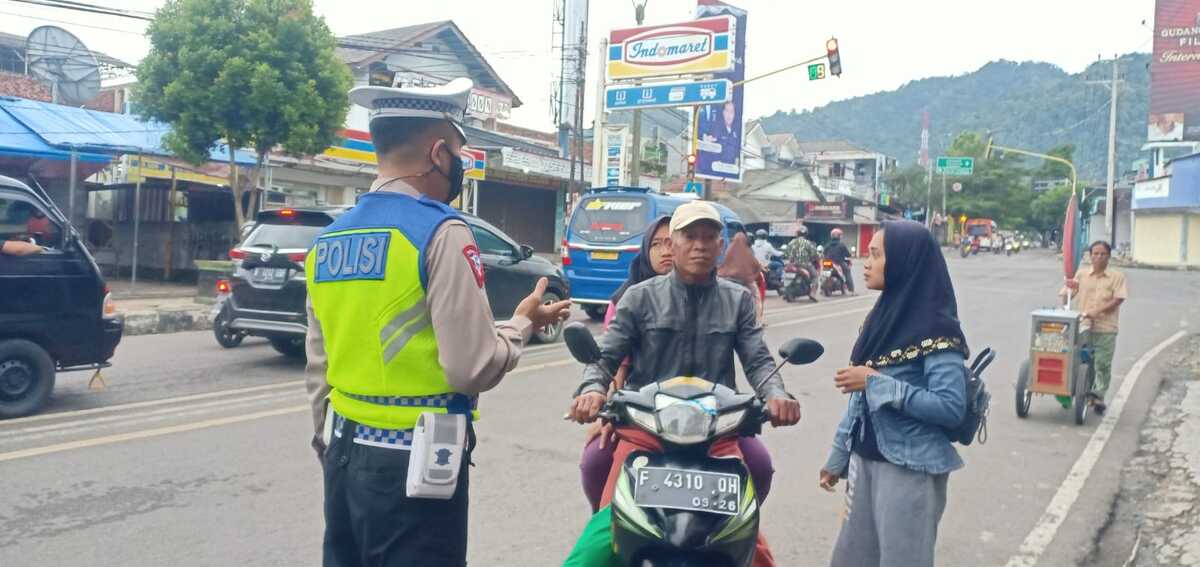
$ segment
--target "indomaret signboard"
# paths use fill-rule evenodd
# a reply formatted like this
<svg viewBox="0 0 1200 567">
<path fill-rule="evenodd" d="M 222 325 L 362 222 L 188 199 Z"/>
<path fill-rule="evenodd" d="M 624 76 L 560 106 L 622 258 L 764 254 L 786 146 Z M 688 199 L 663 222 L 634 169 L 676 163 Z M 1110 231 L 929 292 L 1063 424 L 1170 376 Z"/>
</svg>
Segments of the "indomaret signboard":
<svg viewBox="0 0 1200 567">
<path fill-rule="evenodd" d="M 734 64 L 734 18 L 727 15 L 700 19 L 682 23 L 615 30 L 611 31 L 607 59 L 607 72 L 609 80 L 617 80 L 657 76 L 712 73 L 730 70 Z"/>
</svg>

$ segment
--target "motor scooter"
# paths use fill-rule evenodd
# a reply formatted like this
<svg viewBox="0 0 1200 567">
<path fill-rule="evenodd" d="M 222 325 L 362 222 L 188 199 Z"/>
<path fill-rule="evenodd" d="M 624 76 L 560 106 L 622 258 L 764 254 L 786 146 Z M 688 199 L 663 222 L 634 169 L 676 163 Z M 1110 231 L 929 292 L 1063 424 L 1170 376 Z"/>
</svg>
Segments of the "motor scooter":
<svg viewBox="0 0 1200 567">
<path fill-rule="evenodd" d="M 844 273 L 841 265 L 828 258 L 821 259 L 821 279 L 820 288 L 823 295 L 827 297 L 831 296 L 835 292 L 840 292 L 843 296 L 848 292 Z"/>
<path fill-rule="evenodd" d="M 636 390 L 617 390 L 599 414 L 601 418 L 615 425 L 618 442 L 635 444 L 621 463 L 611 500 L 611 547 L 618 564 L 645 567 L 729 566 L 749 567 L 754 559 L 758 537 L 760 509 L 753 481 L 743 460 L 730 452 L 740 436 L 757 435 L 769 417 L 764 402 L 753 394 L 745 394 L 699 377 L 682 376 L 650 384 Z M 579 322 L 564 328 L 564 339 L 575 360 L 588 365 L 599 363 L 601 352 L 590 331 Z M 810 364 L 825 352 L 820 342 L 804 339 L 791 339 L 778 352 L 784 360 L 773 370 L 777 374 L 784 364 Z"/>
</svg>

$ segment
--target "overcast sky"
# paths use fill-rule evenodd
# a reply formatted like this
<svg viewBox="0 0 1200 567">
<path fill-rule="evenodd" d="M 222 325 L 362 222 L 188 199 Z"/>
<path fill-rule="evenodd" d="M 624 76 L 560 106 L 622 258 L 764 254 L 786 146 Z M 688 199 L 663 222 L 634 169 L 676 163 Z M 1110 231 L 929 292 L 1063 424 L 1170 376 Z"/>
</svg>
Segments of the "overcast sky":
<svg viewBox="0 0 1200 567">
<path fill-rule="evenodd" d="M 747 117 L 770 114 L 777 110 L 808 109 L 833 101 L 892 89 L 919 78 L 963 74 L 997 59 L 1046 61 L 1074 74 L 1101 57 L 1151 49 L 1154 0 L 784 0 L 730 0 L 747 11 L 747 76 L 753 76 L 822 54 L 827 37 L 839 38 L 844 75 L 810 83 L 802 69 L 746 85 Z M 452 18 L 525 104 L 513 111 L 512 122 L 549 132 L 553 127 L 550 109 L 551 75 L 557 68 L 557 55 L 551 52 L 552 5 L 559 0 L 315 0 L 316 8 L 336 35 L 347 35 Z M 23 35 L 39 25 L 56 24 L 78 35 L 92 49 L 136 63 L 148 50 L 143 21 L 40 7 L 11 0 L 0 0 L 0 31 Z M 635 26 L 632 0 L 591 0 L 589 41 L 593 57 L 599 41 L 610 29 Z M 645 24 L 670 23 L 692 19 L 696 0 L 648 0 Z M 92 0 L 96 3 L 120 8 L 153 11 L 162 0 Z M 588 64 L 586 122 L 590 124 L 596 64 Z"/>
</svg>

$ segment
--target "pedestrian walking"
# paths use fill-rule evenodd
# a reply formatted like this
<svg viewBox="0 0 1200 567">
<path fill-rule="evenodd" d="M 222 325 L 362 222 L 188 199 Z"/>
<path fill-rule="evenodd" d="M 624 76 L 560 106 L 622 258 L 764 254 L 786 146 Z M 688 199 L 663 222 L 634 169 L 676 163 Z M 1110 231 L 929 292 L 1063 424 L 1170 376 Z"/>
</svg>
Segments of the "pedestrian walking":
<svg viewBox="0 0 1200 567">
<path fill-rule="evenodd" d="M 745 232 L 739 231 L 733 237 L 725 253 L 725 257 L 718 270 L 718 277 L 726 279 L 743 286 L 750 290 L 753 296 L 755 304 L 756 320 L 760 325 L 763 321 L 763 297 L 760 292 L 759 279 L 763 273 L 763 266 L 756 258 Z"/>
<path fill-rule="evenodd" d="M 357 87 L 350 92 L 351 101 L 368 108 L 379 173 L 368 194 L 320 234 L 305 262 L 308 296 L 307 385 L 312 401 L 316 435 L 313 442 L 324 467 L 324 565 L 331 567 L 370 565 L 465 565 L 467 548 L 469 466 L 475 439 L 472 425 L 478 393 L 494 388 L 517 363 L 534 329 L 565 319 L 570 302 L 542 306 L 545 278 L 517 307 L 511 320 L 494 325 L 484 288 L 485 281 L 480 252 L 467 225 L 449 204 L 461 193 L 463 170 L 461 151 L 466 139 L 461 126 L 472 81 L 460 79 L 432 88 Z"/>
<path fill-rule="evenodd" d="M 964 466 L 946 431 L 960 424 L 966 411 L 967 345 L 959 323 L 954 292 L 945 261 L 930 231 L 913 221 L 887 222 L 871 241 L 864 271 L 867 288 L 883 291 L 865 321 L 851 354 L 851 366 L 837 371 L 834 385 L 849 396 L 848 407 L 836 432 L 833 449 L 819 476 L 820 487 L 832 492 L 840 478 L 847 478 L 846 509 L 830 563 L 835 567 L 933 567 L 938 525 L 946 505 L 948 474 Z"/>
<path fill-rule="evenodd" d="M 1073 292 L 1074 309 L 1082 313 L 1081 331 L 1087 333 L 1084 342 L 1091 345 L 1095 371 L 1095 381 L 1088 397 L 1096 413 L 1102 415 L 1106 410 L 1106 396 L 1111 380 L 1112 365 L 1119 328 L 1119 313 L 1121 305 L 1128 296 L 1128 291 L 1125 274 L 1110 268 L 1111 246 L 1106 241 L 1098 240 L 1089 247 L 1091 264 L 1080 268 L 1073 279 L 1068 279 L 1060 294 L 1066 297 L 1068 289 Z"/>
</svg>

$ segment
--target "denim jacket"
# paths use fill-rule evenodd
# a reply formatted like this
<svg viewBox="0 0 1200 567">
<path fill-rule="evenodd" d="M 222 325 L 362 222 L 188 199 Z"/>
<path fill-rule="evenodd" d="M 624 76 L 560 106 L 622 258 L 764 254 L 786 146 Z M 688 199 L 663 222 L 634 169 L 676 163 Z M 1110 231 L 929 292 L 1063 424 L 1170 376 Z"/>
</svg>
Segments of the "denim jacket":
<svg viewBox="0 0 1200 567">
<path fill-rule="evenodd" d="M 929 355 L 915 362 L 879 369 L 867 379 L 866 395 L 879 450 L 889 462 L 916 471 L 931 474 L 944 474 L 961 468 L 963 463 L 947 434 L 947 429 L 955 427 L 963 420 L 966 406 L 965 385 L 968 370 L 963 355 L 955 352 L 942 352 Z M 851 393 L 848 407 L 837 429 L 831 453 L 824 469 L 833 474 L 844 477 L 847 473 L 851 450 L 851 434 L 867 405 L 863 403 L 862 392 Z"/>
</svg>

